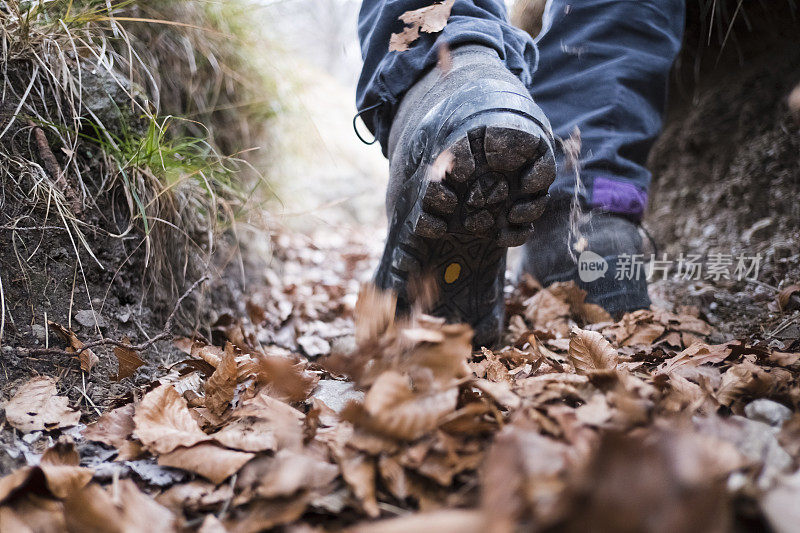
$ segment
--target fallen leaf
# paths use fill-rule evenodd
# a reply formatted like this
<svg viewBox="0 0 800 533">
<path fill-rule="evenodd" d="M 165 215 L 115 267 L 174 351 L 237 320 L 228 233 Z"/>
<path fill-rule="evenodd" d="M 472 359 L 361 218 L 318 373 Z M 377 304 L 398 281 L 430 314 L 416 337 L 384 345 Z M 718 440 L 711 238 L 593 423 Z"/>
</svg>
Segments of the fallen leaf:
<svg viewBox="0 0 800 533">
<path fill-rule="evenodd" d="M 390 41 L 389 52 L 396 51 L 401 52 L 409 49 L 409 46 L 418 39 L 420 32 L 431 33 L 436 33 L 442 31 L 446 25 L 453 5 L 456 0 L 446 0 L 441 3 L 435 3 L 429 6 L 414 10 L 408 11 L 400 15 L 399 19 L 409 26 L 400 33 L 391 35 Z"/>
<path fill-rule="evenodd" d="M 275 451 L 278 447 L 275 433 L 280 430 L 273 421 L 251 417 L 243 417 L 228 423 L 220 430 L 210 435 L 213 440 L 228 448 L 249 452 Z"/>
<path fill-rule="evenodd" d="M 242 494 L 236 499 L 241 503 L 256 498 L 264 498 L 268 499 L 291 496 L 301 491 L 307 491 L 325 488 L 339 475 L 339 469 L 336 465 L 317 459 L 306 454 L 289 450 L 281 450 L 273 457 L 262 457 L 248 464 L 240 473 L 237 479 L 236 487 Z"/>
<path fill-rule="evenodd" d="M 360 289 L 355 307 L 355 333 L 357 345 L 362 345 L 384 335 L 389 329 L 393 327 L 396 313 L 397 297 L 392 291 L 383 291 L 371 284 L 363 284 Z"/>
<path fill-rule="evenodd" d="M 518 408 L 521 404 L 521 400 L 518 395 L 512 392 L 510 385 L 505 382 L 494 382 L 481 379 L 477 379 L 471 384 L 489 396 L 503 408 L 512 410 Z"/>
<path fill-rule="evenodd" d="M 218 347 L 210 345 L 184 337 L 175 339 L 174 345 L 179 349 L 195 358 L 201 359 L 215 368 L 218 366 L 224 355 L 224 350 Z"/>
<path fill-rule="evenodd" d="M 378 517 L 380 513 L 376 497 L 376 470 L 374 460 L 347 446 L 333 450 L 344 480 L 352 490 L 367 515 L 374 518 Z"/>
<path fill-rule="evenodd" d="M 212 413 L 218 416 L 222 415 L 230 406 L 233 399 L 235 390 L 237 383 L 237 364 L 233 346 L 230 342 L 225 346 L 225 353 L 216 369 L 206 383 L 205 387 L 206 395 L 205 407 L 209 409 Z"/>
<path fill-rule="evenodd" d="M 232 499 L 234 495 L 233 489 L 229 483 L 218 486 L 208 481 L 198 479 L 185 483 L 174 485 L 156 497 L 156 502 L 176 512 L 181 512 L 185 509 L 195 512 L 205 510 L 211 510 Z"/>
<path fill-rule="evenodd" d="M 158 465 L 178 468 L 201 475 L 215 484 L 219 484 L 238 471 L 246 463 L 255 456 L 254 454 L 230 450 L 220 447 L 212 443 L 200 443 L 190 447 L 179 447 L 168 453 L 160 455 L 158 459 Z"/>
<path fill-rule="evenodd" d="M 220 520 L 212 514 L 208 514 L 203 521 L 203 522 L 198 530 L 198 533 L 227 533 L 227 530 Z"/>
<path fill-rule="evenodd" d="M 309 503 L 309 498 L 306 494 L 295 497 L 269 500 L 259 500 L 237 509 L 233 516 L 224 521 L 224 526 L 229 533 L 257 533 L 269 530 L 280 525 L 292 523 L 299 519 L 305 511 Z"/>
<path fill-rule="evenodd" d="M 66 351 L 73 353 L 79 353 L 79 357 L 81 368 L 84 372 L 90 373 L 95 364 L 99 362 L 99 358 L 89 349 L 84 349 L 84 344 L 79 340 L 74 332 L 55 322 L 48 321 L 48 324 L 63 340 L 69 344 L 69 346 Z"/>
<path fill-rule="evenodd" d="M 482 512 L 471 510 L 454 510 L 447 509 L 432 512 L 420 513 L 368 523 L 357 524 L 345 530 L 350 533 L 404 533 L 418 531 L 434 531 L 438 533 L 481 533 L 486 531 L 487 521 Z"/>
<path fill-rule="evenodd" d="M 525 316 L 530 321 L 534 328 L 538 328 L 546 331 L 552 329 L 560 330 L 560 328 L 555 327 L 564 320 L 569 318 L 570 314 L 570 307 L 568 303 L 556 297 L 548 290 L 542 290 L 525 302 L 526 309 Z"/>
<path fill-rule="evenodd" d="M 716 345 L 710 345 L 700 342 L 696 342 L 684 350 L 673 357 L 665 361 L 658 368 L 655 374 L 669 374 L 684 366 L 698 366 L 709 363 L 717 363 L 726 359 L 731 354 L 731 349 L 728 344 Z"/>
<path fill-rule="evenodd" d="M 800 297 L 800 284 L 793 284 L 785 287 L 780 291 L 777 297 L 778 304 L 781 311 L 791 310 L 793 308 L 797 307 L 796 298 L 794 303 L 792 296 Z"/>
<path fill-rule="evenodd" d="M 131 436 L 135 428 L 133 417 L 134 415 L 134 406 L 132 403 L 105 413 L 95 422 L 89 425 L 83 430 L 82 434 L 85 439 L 92 441 L 101 442 L 109 446 L 120 448 Z"/>
<path fill-rule="evenodd" d="M 622 346 L 627 346 L 650 345 L 663 334 L 666 328 L 663 325 L 654 323 L 649 323 L 645 324 L 640 324 L 631 336 L 626 339 L 622 344 Z"/>
<path fill-rule="evenodd" d="M 175 516 L 167 509 L 139 490 L 133 481 L 126 479 L 119 481 L 114 488 L 116 494 L 115 498 L 97 484 L 91 484 L 73 494 L 64 501 L 64 514 L 69 531 L 136 533 L 169 533 L 178 531 Z"/>
<path fill-rule="evenodd" d="M 56 382 L 50 377 L 38 377 L 32 379 L 20 387 L 5 407 L 5 417 L 10 425 L 25 433 L 40 430 L 50 431 L 55 429 L 73 426 L 80 421 L 80 412 L 68 408 L 68 398 L 57 395 Z"/>
<path fill-rule="evenodd" d="M 161 454 L 168 453 L 180 446 L 187 447 L 210 439 L 200 428 L 197 422 L 190 413 L 185 401 L 171 385 L 162 385 L 145 395 L 141 402 L 135 409 L 135 414 L 133 418 L 135 426 L 134 434 L 148 450 Z"/>
<path fill-rule="evenodd" d="M 3 533 L 7 532 L 14 533 L 61 533 L 67 530 L 61 502 L 53 499 L 32 494 L 28 494 L 19 498 L 7 505 L 0 508 L 0 529 Z"/>
<path fill-rule="evenodd" d="M 583 330 L 573 326 L 570 332 L 570 341 L 568 355 L 570 360 L 578 374 L 587 375 L 600 371 L 607 371 L 615 368 L 618 360 L 618 354 L 611 344 L 598 332 Z"/>
<path fill-rule="evenodd" d="M 307 371 L 305 364 L 294 359 L 277 355 L 257 354 L 252 369 L 258 384 L 265 386 L 271 396 L 282 401 L 290 403 L 304 401 L 311 393 L 320 377 Z"/>
<path fill-rule="evenodd" d="M 145 364 L 136 351 L 130 348 L 118 346 L 115 346 L 113 351 L 118 361 L 118 372 L 114 380 L 118 381 L 133 376 L 136 370 Z M 130 345 L 130 339 L 124 337 L 123 342 Z"/>
<path fill-rule="evenodd" d="M 396 372 L 388 371 L 381 375 L 375 382 L 366 395 L 363 403 L 351 402 L 342 413 L 343 418 L 377 433 L 403 440 L 413 440 L 436 428 L 443 416 L 455 410 L 458 392 L 455 387 L 443 390 L 434 390 L 427 393 L 417 393 L 412 390 L 408 378 Z"/>
</svg>

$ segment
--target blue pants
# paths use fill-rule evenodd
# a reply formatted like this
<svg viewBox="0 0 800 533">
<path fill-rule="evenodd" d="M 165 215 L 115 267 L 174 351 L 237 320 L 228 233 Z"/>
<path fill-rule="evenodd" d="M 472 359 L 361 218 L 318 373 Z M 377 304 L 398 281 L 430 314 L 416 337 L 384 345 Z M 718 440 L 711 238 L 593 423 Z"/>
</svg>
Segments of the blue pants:
<svg viewBox="0 0 800 533">
<path fill-rule="evenodd" d="M 581 133 L 581 187 L 579 191 L 584 207 L 619 213 L 638 220 L 644 213 L 651 176 L 645 165 L 649 151 L 662 126 L 669 70 L 680 48 L 685 16 L 685 0 L 549 0 L 544 16 L 543 29 L 535 43 L 528 34 L 510 25 L 504 0 L 455 0 L 447 26 L 438 34 L 424 34 L 405 52 L 388 52 L 389 37 L 405 28 L 398 18 L 404 12 L 431 5 L 434 0 L 363 0 L 359 17 L 359 33 L 364 63 L 357 90 L 358 110 L 372 108 L 361 116 L 386 151 L 391 121 L 404 93 L 438 60 L 437 43 L 446 42 L 451 49 L 463 44 L 479 44 L 495 49 L 510 71 L 518 76 L 551 121 L 556 136 L 567 139 L 576 126 Z M 566 169 L 563 153 L 558 153 L 559 171 L 550 191 L 554 204 L 570 200 L 576 188 L 575 173 Z"/>
</svg>

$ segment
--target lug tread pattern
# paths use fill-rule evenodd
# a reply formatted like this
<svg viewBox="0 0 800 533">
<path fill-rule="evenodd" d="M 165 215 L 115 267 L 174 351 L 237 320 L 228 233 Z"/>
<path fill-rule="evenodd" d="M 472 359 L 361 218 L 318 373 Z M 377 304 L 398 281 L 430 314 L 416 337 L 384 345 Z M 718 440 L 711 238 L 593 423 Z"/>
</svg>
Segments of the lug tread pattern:
<svg viewBox="0 0 800 533">
<path fill-rule="evenodd" d="M 532 233 L 532 222 L 543 214 L 547 201 L 547 190 L 555 177 L 555 162 L 547 143 L 533 133 L 511 127 L 484 126 L 473 129 L 451 143 L 447 149 L 452 156 L 452 164 L 441 181 L 422 181 L 413 193 L 417 194 L 401 227 L 391 255 L 388 284 L 398 292 L 402 304 L 408 282 L 416 275 L 433 275 L 440 287 L 439 300 L 432 312 L 453 321 L 466 321 L 476 327 L 476 342 L 481 343 L 481 337 L 497 336 L 496 318 L 492 318 L 502 304 L 506 248 L 523 244 Z M 459 265 L 457 280 L 445 281 L 445 270 L 455 262 Z"/>
</svg>

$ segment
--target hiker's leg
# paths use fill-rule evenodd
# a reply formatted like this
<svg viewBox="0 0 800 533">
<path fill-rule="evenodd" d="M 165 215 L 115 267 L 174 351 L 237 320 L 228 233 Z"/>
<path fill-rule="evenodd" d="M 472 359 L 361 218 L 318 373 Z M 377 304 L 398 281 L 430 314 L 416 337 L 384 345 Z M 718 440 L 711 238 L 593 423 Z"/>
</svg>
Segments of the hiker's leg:
<svg viewBox="0 0 800 533">
<path fill-rule="evenodd" d="M 358 89 L 359 110 L 381 103 L 380 107 L 364 117 L 389 158 L 390 176 L 387 192 L 388 238 L 375 278 L 377 286 L 397 292 L 399 309 L 407 309 L 415 302 L 414 286 L 436 284 L 436 299 L 426 311 L 454 322 L 466 322 L 474 328 L 473 343 L 488 346 L 499 339 L 504 317 L 504 286 L 507 247 L 521 245 L 530 235 L 533 221 L 541 215 L 546 205 L 546 192 L 555 177 L 552 133 L 546 118 L 530 97 L 531 73 L 537 60 L 532 38 L 508 24 L 504 0 L 456 0 L 445 28 L 439 34 L 423 34 L 406 52 L 388 52 L 391 35 L 403 30 L 400 14 L 432 4 L 431 0 L 366 0 L 361 7 L 360 32 L 365 63 Z M 449 60 L 436 69 L 441 44 L 446 44 L 450 51 Z"/>
<path fill-rule="evenodd" d="M 685 0 L 550 0 L 545 12 L 542 35 L 537 40 L 540 58 L 532 94 L 550 120 L 555 135 L 567 139 L 576 126 L 581 132 L 581 178 L 584 190 L 580 195 L 585 207 L 598 208 L 640 220 L 645 209 L 651 174 L 645 166 L 648 153 L 661 129 L 666 100 L 667 81 L 671 66 L 681 46 L 685 14 Z M 550 191 L 554 203 L 571 198 L 575 187 L 575 175 L 561 163 L 556 181 Z"/>
<path fill-rule="evenodd" d="M 536 222 L 533 237 L 526 244 L 522 267 L 546 285 L 558 281 L 575 280 L 588 294 L 587 300 L 601 305 L 614 315 L 649 306 L 646 281 L 641 270 L 632 269 L 630 256 L 641 254 L 643 248 L 637 225 L 644 213 L 651 176 L 645 165 L 649 150 L 661 130 L 669 71 L 680 47 L 684 23 L 684 0 L 550 0 L 545 12 L 543 32 L 537 40 L 540 58 L 532 94 L 550 119 L 555 134 L 565 139 L 577 128 L 580 132 L 580 184 L 576 187 L 576 173 L 566 164 L 563 151 L 559 150 L 557 178 L 550 189 L 551 203 L 546 214 Z M 604 277 L 596 278 L 596 271 L 579 272 L 580 254 L 586 250 L 588 261 L 601 256 L 610 267 Z M 577 189 L 579 201 L 590 214 L 579 219 L 570 218 L 570 202 Z"/>
<path fill-rule="evenodd" d="M 380 142 L 385 155 L 392 121 L 403 95 L 437 62 L 438 55 L 437 44 L 444 42 L 451 49 L 470 44 L 484 46 L 495 50 L 509 71 L 516 75 L 527 88 L 531 87 L 531 76 L 536 64 L 536 50 L 532 40 L 528 34 L 512 26 L 508 21 L 507 11 L 503 0 L 455 0 L 446 27 L 439 33 L 420 33 L 420 37 L 404 52 L 389 52 L 390 35 L 403 31 L 405 25 L 399 18 L 403 13 L 432 5 L 435 0 L 363 0 L 359 16 L 358 29 L 362 52 L 363 66 L 357 88 L 357 106 L 360 111 L 381 103 L 379 108 L 361 115 L 364 121 Z"/>
</svg>

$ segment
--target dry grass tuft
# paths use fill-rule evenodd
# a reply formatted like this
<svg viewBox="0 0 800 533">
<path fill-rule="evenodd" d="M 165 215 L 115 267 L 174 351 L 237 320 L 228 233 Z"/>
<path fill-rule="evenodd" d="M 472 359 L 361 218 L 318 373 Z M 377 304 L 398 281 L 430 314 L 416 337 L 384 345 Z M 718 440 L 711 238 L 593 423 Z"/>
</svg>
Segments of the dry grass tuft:
<svg viewBox="0 0 800 533">
<path fill-rule="evenodd" d="M 55 0 L 47 2 L 0 1 L 0 237 L 12 245 L 22 273 L 40 250 L 21 245 L 24 232 L 39 232 L 43 241 L 47 232 L 66 232 L 78 265 L 78 277 L 86 284 L 86 260 L 106 269 L 101 253 L 90 244 L 97 235 L 122 241 L 127 264 L 144 266 L 145 293 L 163 308 L 209 268 L 220 238 L 258 202 L 256 191 L 265 181 L 247 162 L 244 154 L 265 138 L 267 121 L 276 111 L 269 71 L 251 65 L 255 47 L 244 0 L 220 3 L 152 0 Z M 0 279 L 0 339 L 8 315 Z"/>
</svg>

